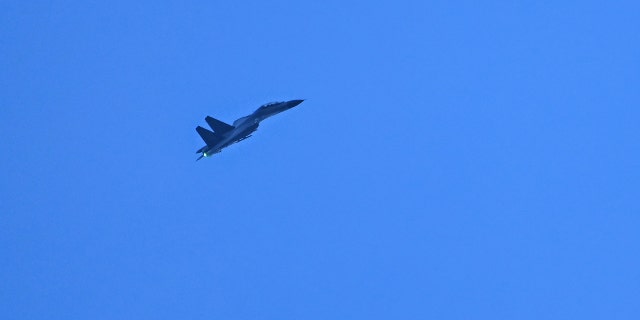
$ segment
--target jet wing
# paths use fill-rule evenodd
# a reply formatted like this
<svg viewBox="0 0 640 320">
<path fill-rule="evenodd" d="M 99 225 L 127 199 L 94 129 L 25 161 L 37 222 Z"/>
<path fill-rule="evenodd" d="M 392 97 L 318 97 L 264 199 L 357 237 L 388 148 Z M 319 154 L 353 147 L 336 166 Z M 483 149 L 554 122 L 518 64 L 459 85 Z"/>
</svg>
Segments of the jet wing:
<svg viewBox="0 0 640 320">
<path fill-rule="evenodd" d="M 222 134 L 223 134 L 235 128 L 233 126 L 209 116 L 208 115 L 205 119 L 209 126 L 217 133 Z"/>
<path fill-rule="evenodd" d="M 222 136 L 204 128 L 200 126 L 199 125 L 196 129 L 196 130 L 201 137 L 208 146 L 212 146 L 216 145 L 223 140 Z"/>
</svg>

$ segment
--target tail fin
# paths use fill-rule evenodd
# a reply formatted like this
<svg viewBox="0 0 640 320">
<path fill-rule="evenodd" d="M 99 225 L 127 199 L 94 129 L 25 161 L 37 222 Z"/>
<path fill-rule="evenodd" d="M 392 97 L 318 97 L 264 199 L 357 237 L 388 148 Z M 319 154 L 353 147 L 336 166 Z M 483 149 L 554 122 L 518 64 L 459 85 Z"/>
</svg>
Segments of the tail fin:
<svg viewBox="0 0 640 320">
<path fill-rule="evenodd" d="M 196 130 L 201 137 L 208 146 L 213 146 L 219 143 L 223 138 L 219 135 L 215 134 L 215 133 L 200 126 L 199 125 L 196 129 Z"/>
<path fill-rule="evenodd" d="M 234 127 L 224 122 L 209 116 L 208 115 L 205 119 L 208 124 L 216 133 L 220 133 L 221 134 L 229 131 L 233 129 Z"/>
</svg>

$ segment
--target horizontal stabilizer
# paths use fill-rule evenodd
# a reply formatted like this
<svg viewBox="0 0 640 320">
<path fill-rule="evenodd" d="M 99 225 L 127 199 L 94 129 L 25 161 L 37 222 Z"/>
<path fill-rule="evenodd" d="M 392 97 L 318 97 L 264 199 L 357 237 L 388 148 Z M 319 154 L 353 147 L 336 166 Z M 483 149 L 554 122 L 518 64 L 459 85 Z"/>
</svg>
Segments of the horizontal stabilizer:
<svg viewBox="0 0 640 320">
<path fill-rule="evenodd" d="M 221 133 L 219 134 L 225 133 L 235 128 L 233 126 L 209 116 L 208 115 L 205 119 L 208 124 L 216 133 Z"/>
<path fill-rule="evenodd" d="M 223 140 L 223 137 L 215 133 L 200 126 L 199 125 L 196 129 L 196 130 L 201 137 L 208 146 L 214 146 L 218 144 L 219 142 Z"/>
</svg>

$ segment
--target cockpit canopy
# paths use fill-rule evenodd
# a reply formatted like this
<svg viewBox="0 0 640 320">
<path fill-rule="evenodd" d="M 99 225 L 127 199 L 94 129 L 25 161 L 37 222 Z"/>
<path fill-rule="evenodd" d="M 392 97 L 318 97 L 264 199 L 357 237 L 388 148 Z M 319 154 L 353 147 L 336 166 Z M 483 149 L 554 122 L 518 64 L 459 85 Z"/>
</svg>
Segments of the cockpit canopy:
<svg viewBox="0 0 640 320">
<path fill-rule="evenodd" d="M 270 102 L 263 105 L 263 107 L 265 107 L 278 104 L 282 103 L 284 102 L 278 101 L 274 102 Z"/>
<path fill-rule="evenodd" d="M 258 110 L 259 110 L 275 105 L 283 103 L 284 102 L 273 102 L 267 103 L 258 108 Z"/>
</svg>

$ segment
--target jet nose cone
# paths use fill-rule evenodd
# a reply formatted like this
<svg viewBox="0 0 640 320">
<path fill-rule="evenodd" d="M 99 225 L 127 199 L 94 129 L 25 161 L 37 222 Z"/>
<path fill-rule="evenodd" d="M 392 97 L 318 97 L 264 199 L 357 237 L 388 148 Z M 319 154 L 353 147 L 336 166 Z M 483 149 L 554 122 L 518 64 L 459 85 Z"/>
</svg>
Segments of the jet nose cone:
<svg viewBox="0 0 640 320">
<path fill-rule="evenodd" d="M 301 99 L 299 100 L 291 100 L 290 103 L 292 107 L 296 106 L 303 102 L 305 100 Z"/>
</svg>

